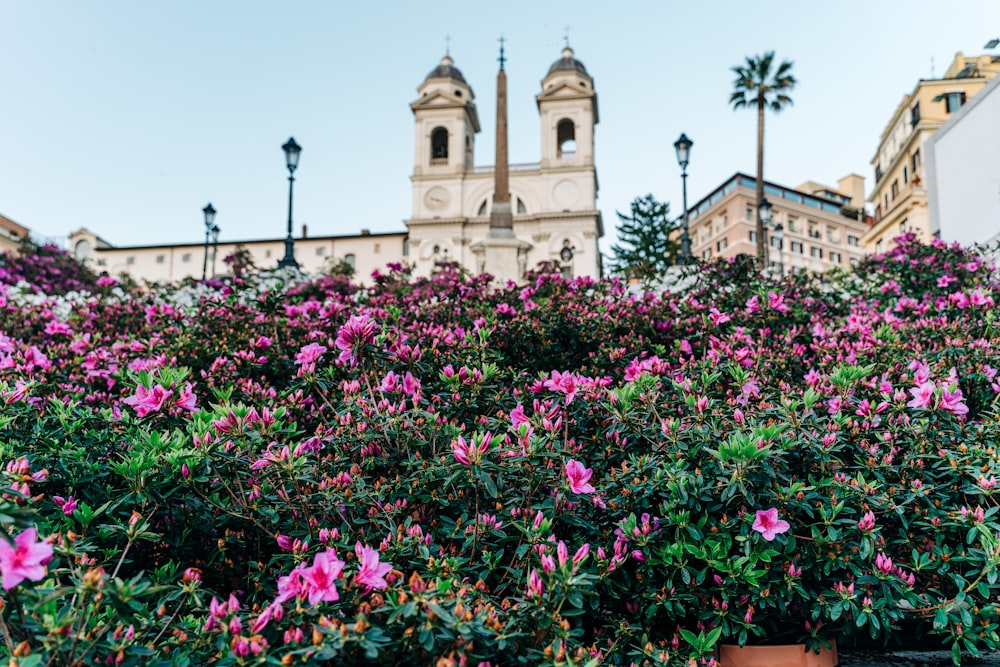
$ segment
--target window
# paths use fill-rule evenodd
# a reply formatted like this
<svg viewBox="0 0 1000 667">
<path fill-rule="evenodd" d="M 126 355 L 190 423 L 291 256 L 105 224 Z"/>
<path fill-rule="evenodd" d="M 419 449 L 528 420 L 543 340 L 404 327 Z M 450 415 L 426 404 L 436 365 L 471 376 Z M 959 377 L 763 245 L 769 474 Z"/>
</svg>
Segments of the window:
<svg viewBox="0 0 1000 667">
<path fill-rule="evenodd" d="M 829 254 L 829 259 L 831 263 L 839 265 L 842 261 L 841 253 L 831 251 Z"/>
<path fill-rule="evenodd" d="M 477 216 L 485 216 L 487 213 L 487 200 L 484 200 L 480 206 L 477 213 Z"/>
<path fill-rule="evenodd" d="M 374 246 L 374 254 L 379 254 L 380 252 L 380 243 L 375 243 Z"/>
<path fill-rule="evenodd" d="M 757 237 L 756 231 L 754 230 L 750 230 L 749 233 L 749 241 L 752 243 L 756 243 Z"/>
<path fill-rule="evenodd" d="M 403 244 L 402 253 L 404 257 L 409 256 L 409 241 L 408 237 L 403 237 Z"/>
<path fill-rule="evenodd" d="M 792 253 L 804 254 L 804 248 L 802 243 L 797 241 L 792 241 L 791 244 L 790 249 Z"/>
<path fill-rule="evenodd" d="M 875 252 L 878 253 L 882 253 L 883 249 L 883 238 L 882 240 L 881 238 L 876 241 L 875 246 Z"/>
<path fill-rule="evenodd" d="M 708 260 L 706 259 L 710 259 L 712 255 L 711 250 L 712 249 L 707 249 L 702 252 L 702 258 Z"/>
<path fill-rule="evenodd" d="M 165 261 L 165 255 L 161 254 L 156 256 L 155 261 L 158 264 L 163 264 Z"/>
<path fill-rule="evenodd" d="M 315 251 L 317 256 L 324 256 L 325 254 L 326 248 L 321 246 L 317 247 Z"/>
<path fill-rule="evenodd" d="M 808 225 L 808 237 L 818 239 L 822 237 L 819 230 L 817 227 L 816 223 L 810 221 Z"/>
<path fill-rule="evenodd" d="M 855 247 L 859 246 L 859 237 L 855 235 L 847 235 L 847 242 L 848 246 Z"/>
<path fill-rule="evenodd" d="M 446 162 L 448 158 L 448 147 L 449 135 L 447 129 L 443 127 L 436 127 L 431 134 L 431 158 L 432 164 Z"/>
<path fill-rule="evenodd" d="M 882 216 L 882 208 L 881 204 L 880 204 L 876 206 L 874 214 L 874 218 L 876 222 L 880 220 Z"/>
<path fill-rule="evenodd" d="M 799 233 L 798 221 L 797 217 L 793 215 L 789 214 L 787 217 L 787 230 L 792 233 Z"/>
<path fill-rule="evenodd" d="M 917 125 L 920 121 L 920 116 L 919 101 L 911 108 L 911 114 L 910 121 L 911 127 Z"/>
<path fill-rule="evenodd" d="M 936 101 L 944 101 L 946 112 L 950 114 L 958 111 L 961 106 L 965 104 L 966 100 L 966 92 L 951 92 L 939 95 L 933 99 Z"/>
<path fill-rule="evenodd" d="M 185 263 L 190 262 L 191 260 L 191 253 L 183 253 L 181 257 L 181 261 Z"/>
<path fill-rule="evenodd" d="M 838 243 L 839 239 L 835 233 L 834 228 L 827 226 L 826 229 L 826 238 L 827 242 L 832 243 Z"/>
<path fill-rule="evenodd" d="M 780 239 L 776 236 L 772 234 L 770 238 L 770 246 L 773 248 L 780 249 L 782 246 L 782 242 L 781 244 L 782 239 Z"/>
<path fill-rule="evenodd" d="M 811 247 L 811 257 L 816 258 L 822 259 L 823 255 L 822 248 L 816 247 Z"/>
<path fill-rule="evenodd" d="M 889 208 L 889 197 L 888 193 L 884 193 L 884 206 L 886 211 L 888 212 Z"/>
<path fill-rule="evenodd" d="M 272 254 L 272 251 L 270 250 L 265 250 L 265 258 L 271 258 Z"/>
<path fill-rule="evenodd" d="M 573 121 L 569 119 L 561 119 L 557 125 L 557 157 L 561 159 L 575 157 L 576 146 L 575 139 L 575 125 Z"/>
<path fill-rule="evenodd" d="M 517 214 L 527 214 L 526 208 L 523 201 L 519 198 L 517 198 L 516 203 L 516 210 Z"/>
<path fill-rule="evenodd" d="M 894 179 L 894 180 L 891 186 L 892 199 L 895 200 L 899 195 L 899 184 L 898 179 Z"/>
<path fill-rule="evenodd" d="M 129 265 L 133 265 L 135 262 L 135 257 L 133 256 L 128 256 L 126 259 L 126 264 Z"/>
<path fill-rule="evenodd" d="M 754 215 L 754 209 L 750 206 L 746 206 L 746 220 L 749 222 L 755 222 L 756 219 Z"/>
<path fill-rule="evenodd" d="M 904 165 L 903 168 L 903 181 L 906 185 L 909 181 L 909 172 L 908 165 Z"/>
<path fill-rule="evenodd" d="M 352 269 L 356 269 L 356 255 L 349 253 L 344 256 L 344 263 L 348 265 Z"/>
<path fill-rule="evenodd" d="M 881 179 L 882 179 L 883 175 L 882 169 L 880 164 L 877 164 L 875 168 L 875 180 L 877 184 Z"/>
<path fill-rule="evenodd" d="M 914 153 L 912 159 L 912 170 L 915 177 L 916 175 L 921 163 L 920 154 L 919 148 Z"/>
<path fill-rule="evenodd" d="M 719 252 L 727 248 L 727 238 L 723 237 L 723 238 L 719 240 L 716 244 L 716 251 Z"/>
</svg>

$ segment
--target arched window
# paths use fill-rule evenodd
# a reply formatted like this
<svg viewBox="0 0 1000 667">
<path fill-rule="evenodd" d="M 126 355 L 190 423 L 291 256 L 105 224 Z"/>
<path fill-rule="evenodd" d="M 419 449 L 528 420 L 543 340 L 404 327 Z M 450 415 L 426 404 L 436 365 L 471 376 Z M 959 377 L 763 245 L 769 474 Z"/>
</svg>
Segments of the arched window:
<svg viewBox="0 0 1000 667">
<path fill-rule="evenodd" d="M 352 269 L 356 269 L 356 257 L 354 254 L 350 253 L 344 256 L 344 263 Z"/>
<path fill-rule="evenodd" d="M 526 214 L 527 212 L 524 202 L 518 197 L 516 200 L 516 210 L 517 214 Z"/>
<path fill-rule="evenodd" d="M 575 135 L 575 125 L 573 121 L 569 119 L 561 119 L 557 126 L 557 157 L 562 158 L 571 158 L 575 157 L 576 148 Z"/>
<path fill-rule="evenodd" d="M 485 216 L 487 213 L 487 200 L 484 200 L 480 206 L 477 213 L 477 216 Z"/>
<path fill-rule="evenodd" d="M 448 149 L 449 135 L 447 129 L 443 127 L 436 127 L 431 134 L 431 155 L 432 163 L 439 161 L 446 161 L 448 157 Z"/>
</svg>

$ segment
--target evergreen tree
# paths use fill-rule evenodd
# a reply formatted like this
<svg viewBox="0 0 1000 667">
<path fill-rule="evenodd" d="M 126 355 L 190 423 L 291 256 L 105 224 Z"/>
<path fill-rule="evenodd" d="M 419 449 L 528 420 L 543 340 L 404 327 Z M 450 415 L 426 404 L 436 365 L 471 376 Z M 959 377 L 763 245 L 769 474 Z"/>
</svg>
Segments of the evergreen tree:
<svg viewBox="0 0 1000 667">
<path fill-rule="evenodd" d="M 657 201 L 651 194 L 632 200 L 629 215 L 616 211 L 620 221 L 617 230 L 619 242 L 613 246 L 612 272 L 630 279 L 636 278 L 645 282 L 663 276 L 668 268 L 675 264 L 679 249 L 679 237 L 674 233 L 680 226 L 680 220 L 671 220 L 669 216 L 669 203 Z"/>
</svg>

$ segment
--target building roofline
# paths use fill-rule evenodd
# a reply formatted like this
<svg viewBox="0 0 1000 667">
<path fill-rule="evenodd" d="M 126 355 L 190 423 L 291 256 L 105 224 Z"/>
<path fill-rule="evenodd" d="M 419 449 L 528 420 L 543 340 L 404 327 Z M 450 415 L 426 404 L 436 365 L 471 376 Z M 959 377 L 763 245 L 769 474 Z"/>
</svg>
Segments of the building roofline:
<svg viewBox="0 0 1000 667">
<path fill-rule="evenodd" d="M 696 210 L 718 193 L 724 190 L 731 182 L 736 181 L 739 187 L 739 178 L 746 178 L 756 182 L 756 178 L 743 172 L 736 172 L 733 176 L 725 180 L 716 188 L 688 209 L 687 213 L 690 217 L 691 212 Z M 820 196 L 763 179 L 765 188 L 768 186 L 794 192 L 808 198 L 819 200 L 823 202 L 835 205 L 839 208 L 844 206 L 839 201 Z"/>
<path fill-rule="evenodd" d="M 406 230 L 395 232 L 380 232 L 363 234 L 313 236 L 294 238 L 295 242 L 349 240 L 372 238 L 382 238 L 396 236 L 404 237 L 409 234 Z M 205 245 L 203 241 L 193 243 L 168 243 L 122 246 L 108 245 L 107 247 L 94 249 L 101 252 L 110 251 L 144 250 L 178 248 L 201 248 Z M 267 238 L 265 239 L 220 240 L 219 245 L 252 245 L 268 243 L 283 243 L 285 238 Z"/>
</svg>

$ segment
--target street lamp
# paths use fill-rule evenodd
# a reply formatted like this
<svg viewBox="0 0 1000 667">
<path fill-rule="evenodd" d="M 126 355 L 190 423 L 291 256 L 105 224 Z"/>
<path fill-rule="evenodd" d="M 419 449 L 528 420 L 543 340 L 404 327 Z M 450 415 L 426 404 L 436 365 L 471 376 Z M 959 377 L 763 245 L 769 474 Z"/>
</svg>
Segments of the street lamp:
<svg viewBox="0 0 1000 667">
<path fill-rule="evenodd" d="M 758 214 L 761 221 L 764 237 L 762 240 L 769 256 L 769 249 L 768 240 L 766 236 L 769 225 L 772 219 L 772 205 L 764 196 L 758 206 Z"/>
<path fill-rule="evenodd" d="M 682 190 L 683 222 L 681 242 L 681 252 L 679 260 L 679 265 L 685 265 L 690 264 L 692 260 L 691 253 L 691 247 L 689 233 L 689 225 L 686 190 L 686 183 L 687 175 L 686 170 L 689 162 L 690 152 L 693 142 L 683 133 L 674 144 L 676 152 L 678 163 L 682 170 Z"/>
<path fill-rule="evenodd" d="M 774 228 L 773 238 L 777 241 L 778 257 L 778 270 L 779 276 L 783 274 L 783 237 L 784 233 L 782 223 L 777 223 Z"/>
<path fill-rule="evenodd" d="M 209 236 L 214 225 L 214 222 L 216 211 L 210 202 L 203 209 L 205 229 L 205 239 L 203 267 L 202 281 L 206 280 L 208 253 Z"/>
<path fill-rule="evenodd" d="M 289 171 L 289 196 L 287 230 L 287 234 L 285 242 L 285 254 L 278 264 L 278 268 L 292 267 L 299 268 L 294 256 L 292 230 L 292 199 L 293 193 L 294 173 L 298 165 L 299 157 L 301 152 L 301 148 L 291 136 L 288 141 L 282 146 L 286 156 L 286 164 Z"/>
<path fill-rule="evenodd" d="M 220 227 L 217 225 L 213 225 L 211 229 L 212 245 L 212 274 L 214 279 L 216 272 L 216 264 L 218 244 L 218 240 L 220 231 Z"/>
</svg>

